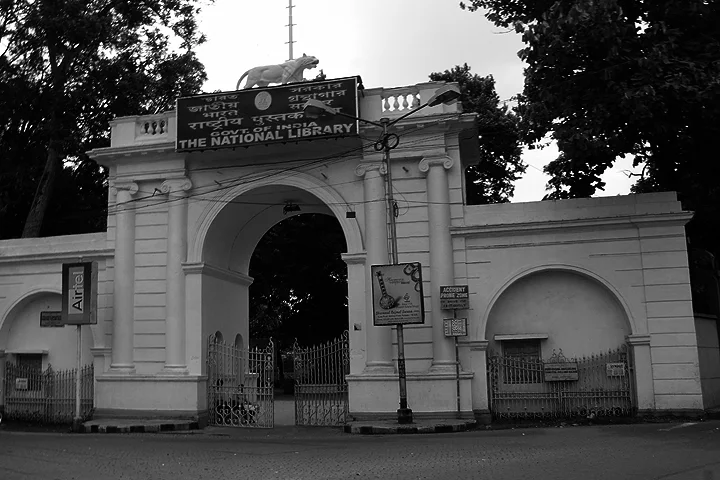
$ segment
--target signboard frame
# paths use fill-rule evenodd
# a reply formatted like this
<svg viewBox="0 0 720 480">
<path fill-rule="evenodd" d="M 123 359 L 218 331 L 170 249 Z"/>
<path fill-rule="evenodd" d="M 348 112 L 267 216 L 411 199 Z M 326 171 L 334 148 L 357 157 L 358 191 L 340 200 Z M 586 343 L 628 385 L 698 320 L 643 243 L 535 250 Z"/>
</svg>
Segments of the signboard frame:
<svg viewBox="0 0 720 480">
<path fill-rule="evenodd" d="M 299 82 L 270 87 L 257 88 L 181 97 L 176 100 L 176 141 L 175 148 L 177 152 L 189 152 L 213 150 L 342 137 L 357 137 L 359 133 L 359 112 L 358 89 L 361 82 L 358 76 L 327 80 Z M 326 115 L 316 119 L 305 118 L 302 106 L 310 99 L 316 99 L 354 118 L 338 115 Z"/>
<path fill-rule="evenodd" d="M 452 286 L 440 286 L 440 306 L 441 310 L 465 310 L 469 309 L 469 285 L 454 285 Z"/>
<path fill-rule="evenodd" d="M 424 324 L 425 319 L 423 283 L 422 278 L 422 265 L 418 262 L 408 262 L 395 265 L 371 265 L 373 312 L 373 326 L 407 325 L 412 324 Z"/>
<path fill-rule="evenodd" d="M 66 263 L 62 265 L 62 320 L 64 325 L 92 325 L 97 324 L 97 295 L 98 275 L 97 262 Z"/>
</svg>

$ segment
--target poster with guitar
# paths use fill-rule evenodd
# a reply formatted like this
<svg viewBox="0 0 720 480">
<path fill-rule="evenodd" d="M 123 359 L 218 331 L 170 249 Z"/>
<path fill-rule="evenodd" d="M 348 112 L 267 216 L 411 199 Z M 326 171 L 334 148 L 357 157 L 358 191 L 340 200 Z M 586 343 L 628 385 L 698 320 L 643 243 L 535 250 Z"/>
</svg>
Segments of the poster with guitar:
<svg viewBox="0 0 720 480">
<path fill-rule="evenodd" d="M 373 318 L 375 326 L 382 326 L 402 324 L 424 324 L 422 269 L 420 263 L 415 262 L 395 265 L 371 265 L 373 305 Z"/>
</svg>

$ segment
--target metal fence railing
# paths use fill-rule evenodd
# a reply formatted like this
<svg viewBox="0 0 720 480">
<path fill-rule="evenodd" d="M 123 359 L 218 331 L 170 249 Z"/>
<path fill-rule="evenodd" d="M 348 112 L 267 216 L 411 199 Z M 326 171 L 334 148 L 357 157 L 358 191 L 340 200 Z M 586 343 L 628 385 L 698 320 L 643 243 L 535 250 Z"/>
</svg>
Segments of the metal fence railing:
<svg viewBox="0 0 720 480">
<path fill-rule="evenodd" d="M 76 391 L 76 369 L 60 370 L 54 371 L 50 365 L 44 372 L 34 369 L 7 363 L 5 369 L 4 383 L 5 401 L 5 419 L 50 424 L 71 423 L 75 413 Z M 91 419 L 94 408 L 94 366 L 90 364 L 81 368 L 81 416 L 83 420 Z"/>
<path fill-rule="evenodd" d="M 597 354 L 575 358 L 565 358 L 561 351 L 544 360 L 507 357 L 490 353 L 488 360 L 488 386 L 491 413 L 495 419 L 526 418 L 557 418 L 615 416 L 632 416 L 636 410 L 632 363 L 632 359 L 627 347 L 623 344 L 620 348 Z"/>
</svg>

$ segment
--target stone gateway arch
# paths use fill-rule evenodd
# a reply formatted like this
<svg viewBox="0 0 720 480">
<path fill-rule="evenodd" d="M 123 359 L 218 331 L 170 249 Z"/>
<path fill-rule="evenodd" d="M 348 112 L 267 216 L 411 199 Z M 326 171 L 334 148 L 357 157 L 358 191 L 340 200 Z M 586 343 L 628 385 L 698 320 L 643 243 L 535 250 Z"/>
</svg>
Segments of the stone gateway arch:
<svg viewBox="0 0 720 480">
<path fill-rule="evenodd" d="M 334 121 L 303 118 L 302 102 L 311 97 L 337 105 L 356 105 L 347 113 L 375 122 L 397 118 L 426 102 L 444 84 L 432 82 L 396 88 L 347 89 L 340 79 L 205 95 L 178 101 L 178 110 L 155 115 L 117 118 L 111 122 L 111 146 L 90 151 L 90 156 L 109 171 L 108 231 L 92 235 L 0 241 L 0 368 L 32 350 L 47 361 L 60 347 L 32 315 L 43 308 L 56 308 L 62 264 L 82 258 L 99 262 L 98 322 L 83 355 L 95 364 L 95 416 L 192 417 L 205 422 L 208 414 L 208 338 L 217 334 L 241 345 L 249 339 L 249 260 L 260 237 L 288 215 L 282 210 L 289 202 L 300 205 L 303 211 L 333 215 L 345 235 L 348 291 L 348 415 L 355 419 L 395 418 L 398 405 L 397 345 L 392 327 L 373 326 L 371 266 L 389 264 L 385 163 L 370 141 L 383 133 L 377 125 L 349 122 L 349 130 L 325 128 Z M 488 388 L 489 354 L 522 360 L 530 354 L 542 365 L 559 347 L 570 357 L 598 354 L 612 346 L 626 348 L 634 411 L 700 411 L 712 405 L 715 386 L 700 375 L 696 325 L 691 302 L 684 229 L 692 214 L 683 211 L 674 193 L 497 205 L 468 205 L 463 171 L 479 159 L 466 132 L 472 130 L 476 116 L 462 111 L 459 103 L 426 107 L 392 127 L 400 139 L 391 161 L 396 213 L 399 260 L 422 265 L 425 323 L 405 326 L 408 402 L 416 416 L 447 418 L 458 416 L 454 340 L 444 335 L 443 320 L 454 313 L 440 309 L 440 285 L 469 285 L 470 308 L 457 314 L 468 319 L 468 335 L 459 339 L 460 417 L 484 420 L 493 415 Z M 242 118 L 243 91 L 255 113 Z M 507 391 L 534 391 L 532 384 L 517 383 Z M 602 345 L 586 341 L 592 332 L 602 332 Z M 502 374 L 506 385 L 520 377 L 510 371 Z"/>
</svg>

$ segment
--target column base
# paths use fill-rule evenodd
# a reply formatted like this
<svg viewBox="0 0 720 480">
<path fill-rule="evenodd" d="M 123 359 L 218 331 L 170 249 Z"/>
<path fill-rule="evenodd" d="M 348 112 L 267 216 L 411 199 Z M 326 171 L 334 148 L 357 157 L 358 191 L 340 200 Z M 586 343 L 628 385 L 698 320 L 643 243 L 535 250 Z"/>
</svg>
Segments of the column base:
<svg viewBox="0 0 720 480">
<path fill-rule="evenodd" d="M 107 374 L 116 375 L 131 375 L 136 373 L 134 364 L 111 364 Z"/>
<path fill-rule="evenodd" d="M 380 414 L 385 415 L 389 418 L 397 418 L 397 411 L 399 404 L 399 383 L 397 374 L 387 375 L 369 374 L 346 375 L 349 392 L 349 410 L 355 415 L 371 414 L 375 415 Z M 447 414 L 449 418 L 455 415 L 457 411 L 457 389 L 455 375 L 419 373 L 407 373 L 407 406 L 412 409 L 414 416 L 425 413 L 431 413 L 436 416 L 442 413 Z M 461 412 L 472 412 L 472 400 L 471 385 L 473 373 L 461 372 L 460 376 L 461 396 Z"/>
<path fill-rule="evenodd" d="M 124 415 L 151 417 L 157 415 L 164 415 L 174 412 L 180 416 L 206 409 L 206 377 L 193 375 L 176 375 L 172 376 L 155 374 L 115 375 L 109 373 L 96 376 L 96 411 L 102 411 L 104 415 L 122 411 Z"/>
<path fill-rule="evenodd" d="M 186 365 L 166 365 L 157 375 L 170 376 L 181 376 L 188 375 L 189 373 Z"/>
<path fill-rule="evenodd" d="M 428 371 L 428 374 L 455 374 L 456 368 L 456 362 L 452 361 L 438 360 L 440 361 L 433 361 L 432 365 Z"/>
<path fill-rule="evenodd" d="M 362 373 L 362 375 L 396 375 L 397 373 L 394 362 L 368 362 L 365 368 Z"/>
</svg>

